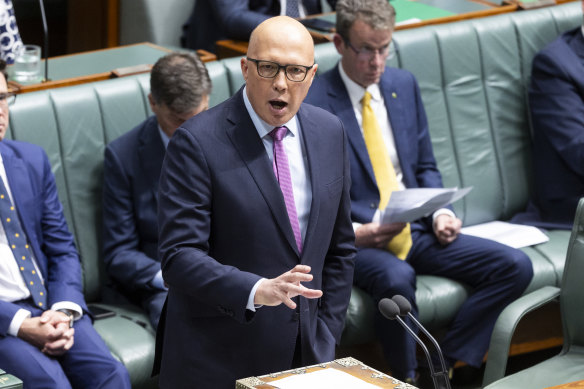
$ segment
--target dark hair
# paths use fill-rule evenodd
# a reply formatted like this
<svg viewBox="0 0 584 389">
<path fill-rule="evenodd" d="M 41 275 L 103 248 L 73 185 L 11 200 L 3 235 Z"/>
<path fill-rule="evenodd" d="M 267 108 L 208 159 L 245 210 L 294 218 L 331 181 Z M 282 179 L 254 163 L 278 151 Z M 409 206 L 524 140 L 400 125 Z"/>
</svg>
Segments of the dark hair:
<svg viewBox="0 0 584 389">
<path fill-rule="evenodd" d="M 157 104 L 163 104 L 176 113 L 181 114 L 194 109 L 200 105 L 203 97 L 211 93 L 212 86 L 211 81 L 205 66 L 196 54 L 175 52 L 167 55 L 159 59 L 155 64 L 151 72 L 150 83 L 151 93 L 154 100 Z"/>
<path fill-rule="evenodd" d="M 395 19 L 396 13 L 394 7 L 390 4 L 388 0 L 339 0 L 336 5 L 336 31 L 345 40 L 349 40 L 349 32 L 353 24 L 357 19 L 361 20 L 375 30 L 384 29 L 393 29 L 395 24 Z"/>
</svg>

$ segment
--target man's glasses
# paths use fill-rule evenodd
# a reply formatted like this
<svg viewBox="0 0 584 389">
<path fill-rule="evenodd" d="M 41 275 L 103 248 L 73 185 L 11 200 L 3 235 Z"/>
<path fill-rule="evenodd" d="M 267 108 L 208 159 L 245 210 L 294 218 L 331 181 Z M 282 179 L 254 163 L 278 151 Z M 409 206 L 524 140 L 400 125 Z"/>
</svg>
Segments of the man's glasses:
<svg viewBox="0 0 584 389">
<path fill-rule="evenodd" d="M 389 59 L 392 59 L 395 55 L 395 50 L 393 50 L 390 43 L 380 48 L 375 49 L 368 47 L 363 47 L 358 49 L 353 46 L 348 39 L 344 39 L 346 45 L 352 49 L 357 56 L 359 60 L 366 61 L 371 61 L 378 53 L 382 57 Z"/>
<path fill-rule="evenodd" d="M 7 105 L 11 105 L 15 102 L 16 98 L 16 94 L 14 93 L 0 93 L 0 104 L 5 106 Z"/>
<path fill-rule="evenodd" d="M 259 76 L 265 78 L 275 78 L 281 69 L 283 68 L 287 79 L 294 82 L 300 82 L 304 81 L 309 70 L 314 67 L 314 63 L 312 66 L 297 65 L 293 64 L 281 65 L 275 62 L 255 59 L 247 56 L 247 60 L 254 62 L 256 65 L 257 71 Z"/>
</svg>

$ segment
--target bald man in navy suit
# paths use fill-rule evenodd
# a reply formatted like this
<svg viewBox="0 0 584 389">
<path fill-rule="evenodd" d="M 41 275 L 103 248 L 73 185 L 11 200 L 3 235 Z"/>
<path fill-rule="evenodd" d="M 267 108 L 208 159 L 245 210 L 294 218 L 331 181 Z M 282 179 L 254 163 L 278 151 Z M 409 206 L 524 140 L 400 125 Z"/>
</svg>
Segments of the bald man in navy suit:
<svg viewBox="0 0 584 389">
<path fill-rule="evenodd" d="M 157 360 L 161 362 L 159 383 L 162 388 L 192 387 L 215 388 L 233 388 L 236 379 L 333 360 L 335 356 L 335 345 L 339 341 L 350 296 L 353 272 L 354 235 L 350 219 L 350 173 L 343 126 L 335 116 L 321 109 L 302 103 L 316 71 L 312 37 L 300 23 L 286 16 L 278 16 L 262 23 L 252 34 L 247 55 L 240 63 L 246 85 L 227 101 L 192 118 L 177 130 L 170 142 L 161 175 L 159 197 L 160 254 L 164 279 L 169 286 L 166 309 L 158 328 Z"/>
</svg>

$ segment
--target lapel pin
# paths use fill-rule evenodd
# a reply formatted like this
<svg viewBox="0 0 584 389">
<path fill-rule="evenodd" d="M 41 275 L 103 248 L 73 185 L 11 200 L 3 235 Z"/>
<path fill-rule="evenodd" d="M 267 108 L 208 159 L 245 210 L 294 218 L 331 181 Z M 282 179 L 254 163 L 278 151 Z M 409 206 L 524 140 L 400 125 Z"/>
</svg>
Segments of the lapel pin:
<svg viewBox="0 0 584 389">
<path fill-rule="evenodd" d="M 394 92 L 392 92 L 392 96 L 393 98 L 397 98 L 397 94 Z"/>
</svg>

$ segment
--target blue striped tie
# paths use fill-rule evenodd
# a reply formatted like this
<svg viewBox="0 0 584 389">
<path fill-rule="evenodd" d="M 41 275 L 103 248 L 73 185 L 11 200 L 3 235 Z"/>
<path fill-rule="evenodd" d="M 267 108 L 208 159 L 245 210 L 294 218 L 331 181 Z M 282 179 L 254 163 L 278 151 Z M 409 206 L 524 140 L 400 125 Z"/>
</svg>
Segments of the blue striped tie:
<svg viewBox="0 0 584 389">
<path fill-rule="evenodd" d="M 35 305 L 42 309 L 46 309 L 47 299 L 47 293 L 33 262 L 32 257 L 32 251 L 28 243 L 26 235 L 21 227 L 16 209 L 12 203 L 2 179 L 0 177 L 0 214 L 8 242 L 13 252 L 15 260 L 17 261 L 19 269 L 34 301 Z"/>
</svg>

